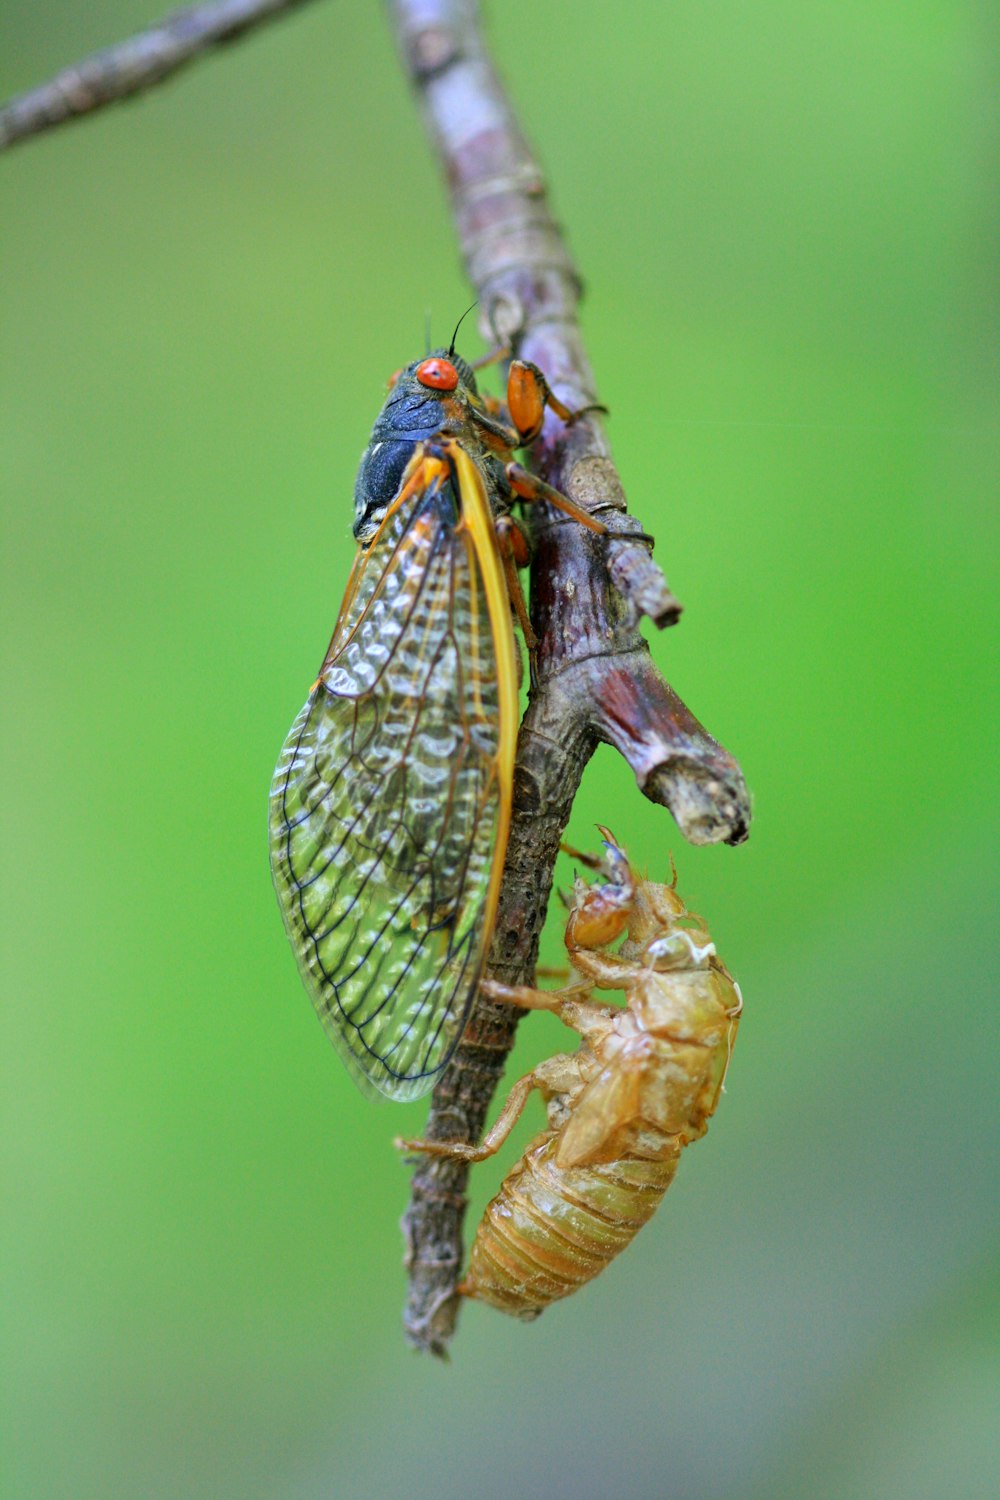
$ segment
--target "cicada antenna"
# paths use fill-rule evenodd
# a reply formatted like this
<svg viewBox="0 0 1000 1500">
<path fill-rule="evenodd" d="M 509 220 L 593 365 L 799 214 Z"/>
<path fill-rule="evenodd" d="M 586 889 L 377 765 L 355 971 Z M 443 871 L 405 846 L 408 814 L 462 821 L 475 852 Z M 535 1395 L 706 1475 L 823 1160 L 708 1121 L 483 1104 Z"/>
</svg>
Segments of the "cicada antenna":
<svg viewBox="0 0 1000 1500">
<path fill-rule="evenodd" d="M 450 345 L 448 351 L 449 356 L 453 356 L 455 352 L 455 343 L 459 329 L 466 316 L 478 305 L 478 299 L 467 308 L 458 321 L 451 339 Z"/>
</svg>

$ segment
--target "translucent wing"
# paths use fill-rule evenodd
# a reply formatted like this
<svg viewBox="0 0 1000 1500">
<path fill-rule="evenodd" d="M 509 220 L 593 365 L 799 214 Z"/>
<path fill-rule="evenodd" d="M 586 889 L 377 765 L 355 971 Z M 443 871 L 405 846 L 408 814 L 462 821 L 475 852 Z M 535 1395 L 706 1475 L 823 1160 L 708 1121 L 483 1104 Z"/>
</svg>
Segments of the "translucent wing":
<svg viewBox="0 0 1000 1500">
<path fill-rule="evenodd" d="M 329 1034 L 358 1083 L 403 1101 L 428 1091 L 459 1040 L 482 970 L 493 921 L 507 835 L 517 709 L 516 667 L 510 610 L 486 495 L 478 471 L 463 450 L 453 444 L 449 463 L 419 450 L 371 546 L 359 554 L 322 674 L 290 732 L 278 762 L 271 792 L 271 863 L 279 903 L 305 985 Z"/>
</svg>

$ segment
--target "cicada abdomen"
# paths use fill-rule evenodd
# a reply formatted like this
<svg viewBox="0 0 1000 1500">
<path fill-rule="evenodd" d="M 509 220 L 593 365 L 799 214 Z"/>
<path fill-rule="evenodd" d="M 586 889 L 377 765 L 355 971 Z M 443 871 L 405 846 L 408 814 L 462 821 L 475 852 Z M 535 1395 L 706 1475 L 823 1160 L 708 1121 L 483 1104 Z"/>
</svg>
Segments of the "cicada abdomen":
<svg viewBox="0 0 1000 1500">
<path fill-rule="evenodd" d="M 579 881 L 567 928 L 567 948 L 580 984 L 558 993 L 488 984 L 489 996 L 528 1008 L 553 1010 L 583 1038 L 580 1050 L 547 1060 L 516 1084 L 501 1115 L 479 1148 L 415 1143 L 421 1149 L 478 1161 L 494 1153 L 509 1133 L 533 1088 L 541 1092 L 548 1108 L 548 1127 L 530 1143 L 488 1206 L 477 1231 L 461 1293 L 528 1320 L 597 1275 L 628 1244 L 656 1210 L 675 1173 L 683 1147 L 702 1136 L 717 1105 L 730 1058 L 742 1004 L 739 989 L 720 960 L 702 920 L 688 912 L 673 886 L 633 878 L 624 855 L 608 834 L 608 883 L 588 887 Z M 625 1007 L 593 1001 L 593 988 L 624 991 Z M 625 932 L 617 953 L 605 950 Z"/>
</svg>

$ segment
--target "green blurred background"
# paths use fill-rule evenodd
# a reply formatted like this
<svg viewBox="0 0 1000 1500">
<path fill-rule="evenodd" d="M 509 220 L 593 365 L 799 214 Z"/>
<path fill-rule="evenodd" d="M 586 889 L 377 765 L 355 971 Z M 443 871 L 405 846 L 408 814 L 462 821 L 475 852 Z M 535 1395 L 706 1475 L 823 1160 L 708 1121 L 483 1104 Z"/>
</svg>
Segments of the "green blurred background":
<svg viewBox="0 0 1000 1500">
<path fill-rule="evenodd" d="M 468 302 L 440 189 L 378 5 L 347 1 L 307 9 L 132 105 L 22 147 L 3 161 L 4 817 L 4 1494 L 20 1500 L 287 1500 L 533 1495 L 678 1500 L 991 1497 L 999 1490 L 995 967 L 990 926 L 997 813 L 987 773 L 998 730 L 989 691 L 998 456 L 996 244 L 986 9 L 952 0 L 827 4 L 492 4 L 491 34 L 588 283 L 585 328 L 629 496 L 688 612 L 652 649 L 674 686 L 745 765 L 757 813 L 747 847 L 690 850 L 608 750 L 591 764 L 569 834 L 586 845 L 603 819 L 654 874 L 676 853 L 687 898 L 706 914 L 748 1003 L 724 1105 L 653 1223 L 605 1277 L 528 1328 L 470 1307 L 448 1368 L 402 1345 L 400 1233 L 407 1179 L 390 1139 L 420 1129 L 425 1109 L 366 1103 L 337 1064 L 295 975 L 266 872 L 265 799 L 274 758 L 324 649 L 348 568 L 353 473 L 390 371 L 422 350 L 425 307 L 440 338 Z M 8 95 L 155 17 L 151 0 L 36 0 L 2 9 L 0 84 Z M 565 1041 L 557 1023 L 534 1017 L 522 1029 L 512 1068 L 521 1071 Z M 477 1210 L 496 1182 L 496 1164 L 478 1169 Z"/>
</svg>

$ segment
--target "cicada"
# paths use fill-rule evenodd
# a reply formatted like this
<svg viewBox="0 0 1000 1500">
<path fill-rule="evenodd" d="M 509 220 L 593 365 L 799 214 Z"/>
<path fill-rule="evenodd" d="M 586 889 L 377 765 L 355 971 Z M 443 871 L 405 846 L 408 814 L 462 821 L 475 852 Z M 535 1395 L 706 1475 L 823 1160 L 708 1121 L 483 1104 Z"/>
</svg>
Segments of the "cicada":
<svg viewBox="0 0 1000 1500">
<path fill-rule="evenodd" d="M 333 634 L 317 678 L 282 748 L 272 784 L 270 807 L 271 866 L 279 903 L 302 979 L 327 1031 L 358 1084 L 399 1100 L 413 1099 L 432 1087 L 460 1039 L 481 976 L 495 915 L 510 820 L 520 664 L 513 628 L 512 607 L 533 644 L 516 568 L 526 561 L 526 540 L 509 514 L 515 498 L 552 500 L 597 532 L 603 525 L 513 462 L 513 450 L 540 434 L 546 405 L 567 423 L 578 417 L 555 398 L 537 367 L 515 359 L 510 366 L 507 410 L 479 393 L 473 367 L 455 353 L 453 341 L 396 373 L 361 460 L 354 495 L 357 553 Z"/>
<path fill-rule="evenodd" d="M 743 1004 L 739 988 L 720 959 L 702 919 L 688 911 L 675 886 L 634 878 L 627 857 L 604 829 L 606 884 L 578 883 L 566 930 L 566 947 L 579 983 L 559 992 L 485 983 L 490 998 L 526 1008 L 551 1010 L 583 1038 L 579 1050 L 549 1058 L 514 1085 L 504 1109 L 480 1146 L 428 1141 L 398 1142 L 402 1148 L 474 1162 L 492 1156 L 507 1138 L 533 1090 L 540 1090 L 548 1108 L 548 1127 L 531 1142 L 486 1209 L 473 1244 L 468 1273 L 458 1292 L 528 1320 L 595 1277 L 631 1240 L 654 1213 L 674 1177 L 683 1148 L 703 1135 L 720 1098 Z M 593 988 L 624 992 L 625 1006 L 594 1001 Z M 624 933 L 619 950 L 607 950 Z"/>
</svg>

